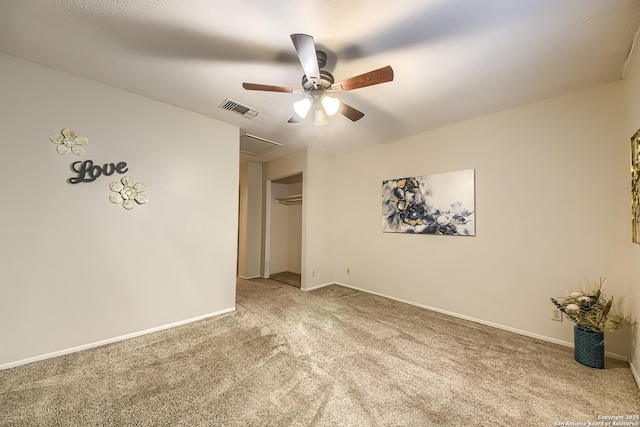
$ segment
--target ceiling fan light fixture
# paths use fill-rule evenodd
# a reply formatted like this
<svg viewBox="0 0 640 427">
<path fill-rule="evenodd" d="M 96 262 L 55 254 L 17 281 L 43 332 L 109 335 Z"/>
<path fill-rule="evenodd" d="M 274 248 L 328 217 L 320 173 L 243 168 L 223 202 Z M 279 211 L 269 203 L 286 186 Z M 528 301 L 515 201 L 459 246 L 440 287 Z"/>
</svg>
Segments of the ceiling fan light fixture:
<svg viewBox="0 0 640 427">
<path fill-rule="evenodd" d="M 314 125 L 317 126 L 323 126 L 327 124 L 328 123 L 328 119 L 327 115 L 324 110 L 321 106 L 318 106 L 315 111 L 314 121 Z"/>
<path fill-rule="evenodd" d="M 305 118 L 308 112 L 312 105 L 312 100 L 308 97 L 306 97 L 292 104 L 295 112 L 299 117 L 304 118 Z"/>
<path fill-rule="evenodd" d="M 313 37 L 307 34 L 296 33 L 290 35 L 298 58 L 304 72 L 302 79 L 302 89 L 287 87 L 243 82 L 243 89 L 257 91 L 291 93 L 302 93 L 305 98 L 293 103 L 295 113 L 287 122 L 296 124 L 306 117 L 312 107 L 314 111 L 314 123 L 320 127 L 328 121 L 328 116 L 333 116 L 338 112 L 353 122 L 360 120 L 364 116 L 362 112 L 332 97 L 324 97 L 325 92 L 331 94 L 338 92 L 344 92 L 392 81 L 395 73 L 390 65 L 345 79 L 337 83 L 330 71 L 321 69 L 327 65 L 327 53 L 317 49 Z"/>
<path fill-rule="evenodd" d="M 339 111 L 340 107 L 340 101 L 336 98 L 328 96 L 323 96 L 321 101 L 322 107 L 323 105 L 324 110 L 328 116 L 332 116 L 334 115 Z"/>
</svg>

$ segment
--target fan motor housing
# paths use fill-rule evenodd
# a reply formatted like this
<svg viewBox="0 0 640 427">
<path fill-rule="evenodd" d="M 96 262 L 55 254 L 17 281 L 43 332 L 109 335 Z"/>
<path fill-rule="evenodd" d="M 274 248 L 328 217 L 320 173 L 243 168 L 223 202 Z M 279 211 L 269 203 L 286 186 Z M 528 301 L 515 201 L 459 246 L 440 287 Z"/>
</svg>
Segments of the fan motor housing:
<svg viewBox="0 0 640 427">
<path fill-rule="evenodd" d="M 327 89 L 331 87 L 334 82 L 334 78 L 332 74 L 324 70 L 320 70 L 320 79 L 319 86 L 323 89 Z M 302 86 L 306 92 L 313 90 L 314 88 L 313 84 L 309 81 L 306 75 L 303 75 L 302 80 Z"/>
<path fill-rule="evenodd" d="M 327 60 L 327 56 L 325 52 L 317 50 L 316 53 L 320 74 L 320 80 L 319 85 L 322 89 L 326 89 L 332 86 L 335 81 L 333 76 L 330 72 L 321 69 L 326 65 Z M 308 92 L 314 89 L 313 85 L 308 79 L 306 75 L 303 75 L 302 80 L 302 85 L 305 91 Z"/>
</svg>

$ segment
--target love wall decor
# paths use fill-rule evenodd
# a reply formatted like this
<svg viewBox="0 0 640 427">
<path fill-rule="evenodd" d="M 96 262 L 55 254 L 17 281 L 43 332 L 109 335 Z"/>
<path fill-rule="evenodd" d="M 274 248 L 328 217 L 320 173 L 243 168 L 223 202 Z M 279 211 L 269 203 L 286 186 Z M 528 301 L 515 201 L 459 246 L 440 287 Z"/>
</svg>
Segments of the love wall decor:
<svg viewBox="0 0 640 427">
<path fill-rule="evenodd" d="M 77 175 L 68 179 L 68 182 L 72 184 L 77 184 L 83 182 L 94 182 L 100 175 L 109 176 L 115 172 L 122 174 L 126 173 L 128 169 L 126 162 L 119 162 L 114 165 L 114 163 L 106 164 L 102 167 L 98 165 L 94 165 L 92 160 L 86 160 L 84 161 L 77 161 L 71 164 L 71 169 L 78 174 Z"/>
<path fill-rule="evenodd" d="M 137 182 L 131 177 L 126 175 L 119 180 L 111 182 L 109 185 L 110 192 L 109 199 L 113 204 L 121 204 L 125 209 L 131 210 L 137 205 L 145 204 L 148 200 L 146 192 L 146 184 L 142 182 Z M 115 173 L 124 174 L 128 171 L 128 166 L 126 162 L 122 161 L 115 163 L 96 164 L 91 160 L 73 162 L 70 167 L 75 174 L 66 181 L 70 184 L 88 183 L 94 181 L 101 176 L 110 176 Z M 65 155 L 71 153 L 79 156 L 84 154 L 89 141 L 87 137 L 76 135 L 75 132 L 68 128 L 64 128 L 60 133 L 50 135 L 49 140 L 57 145 L 56 150 L 60 155 Z"/>
</svg>

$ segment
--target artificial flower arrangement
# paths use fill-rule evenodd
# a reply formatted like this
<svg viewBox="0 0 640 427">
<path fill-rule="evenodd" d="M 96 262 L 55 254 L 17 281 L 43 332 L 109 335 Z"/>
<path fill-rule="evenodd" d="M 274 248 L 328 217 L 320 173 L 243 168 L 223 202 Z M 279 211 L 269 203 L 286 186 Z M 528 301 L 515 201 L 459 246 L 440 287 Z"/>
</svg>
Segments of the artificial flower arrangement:
<svg viewBox="0 0 640 427">
<path fill-rule="evenodd" d="M 589 328 L 594 331 L 599 332 L 606 329 L 611 331 L 616 330 L 626 325 L 632 325 L 629 317 L 621 314 L 615 310 L 613 302 L 613 297 L 607 299 L 603 296 L 602 291 L 607 279 L 600 278 L 599 284 L 594 284 L 592 291 L 573 292 L 566 297 L 560 298 L 551 298 L 551 300 L 562 312 L 579 326 Z"/>
</svg>

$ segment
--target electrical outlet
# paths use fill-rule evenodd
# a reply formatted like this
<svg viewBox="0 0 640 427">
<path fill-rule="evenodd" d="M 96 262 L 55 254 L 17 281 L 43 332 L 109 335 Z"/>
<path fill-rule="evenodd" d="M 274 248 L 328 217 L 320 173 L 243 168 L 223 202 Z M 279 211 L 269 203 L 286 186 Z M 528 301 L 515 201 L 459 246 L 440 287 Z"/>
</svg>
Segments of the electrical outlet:
<svg viewBox="0 0 640 427">
<path fill-rule="evenodd" d="M 348 266 L 346 269 L 346 274 L 349 275 L 350 275 L 350 269 Z"/>
<path fill-rule="evenodd" d="M 550 317 L 551 320 L 561 322 L 563 321 L 563 317 L 562 313 L 559 308 L 555 307 L 554 306 L 551 310 Z"/>
</svg>

